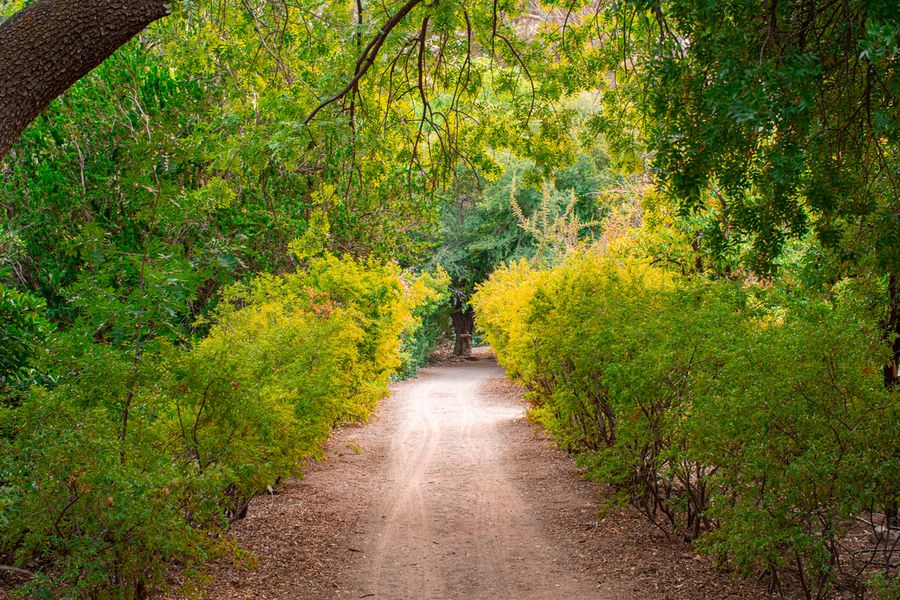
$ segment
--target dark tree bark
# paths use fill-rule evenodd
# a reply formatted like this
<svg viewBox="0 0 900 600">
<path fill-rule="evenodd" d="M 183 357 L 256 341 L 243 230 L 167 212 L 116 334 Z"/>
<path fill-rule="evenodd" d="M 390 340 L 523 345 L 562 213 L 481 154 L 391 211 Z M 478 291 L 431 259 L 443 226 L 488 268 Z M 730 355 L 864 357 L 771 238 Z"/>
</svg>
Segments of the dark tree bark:
<svg viewBox="0 0 900 600">
<path fill-rule="evenodd" d="M 891 346 L 891 363 L 884 365 L 884 380 L 886 388 L 891 388 L 900 384 L 900 276 L 892 273 L 889 277 L 888 294 L 888 308 L 884 326 L 885 337 Z"/>
<path fill-rule="evenodd" d="M 471 344 L 474 325 L 474 312 L 471 308 L 463 311 L 457 310 L 451 313 L 451 318 L 455 333 L 455 341 L 454 356 L 467 356 L 471 354 Z"/>
<path fill-rule="evenodd" d="M 166 15 L 165 0 L 34 0 L 31 4 L 0 24 L 0 157 L 4 156 L 27 125 L 43 111 L 52 101 L 150 24 Z"/>
</svg>

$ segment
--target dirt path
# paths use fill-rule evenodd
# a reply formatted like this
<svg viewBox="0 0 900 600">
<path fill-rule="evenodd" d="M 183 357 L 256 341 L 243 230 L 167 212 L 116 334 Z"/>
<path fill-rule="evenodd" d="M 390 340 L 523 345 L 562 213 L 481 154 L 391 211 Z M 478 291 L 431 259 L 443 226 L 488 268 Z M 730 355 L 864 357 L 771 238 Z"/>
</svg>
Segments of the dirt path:
<svg viewBox="0 0 900 600">
<path fill-rule="evenodd" d="M 209 598 L 333 599 L 368 598 L 388 600 L 497 599 L 764 598 L 764 591 L 750 584 L 737 582 L 715 571 L 685 544 L 667 539 L 633 513 L 617 510 L 601 518 L 604 489 L 581 479 L 570 458 L 553 448 L 539 430 L 525 421 L 522 398 L 493 361 L 485 358 L 475 362 L 424 369 L 416 379 L 397 385 L 371 424 L 338 432 L 330 446 L 330 460 L 313 466 L 305 480 L 288 483 L 278 494 L 253 501 L 249 516 L 231 532 L 241 547 L 258 555 L 253 569 L 218 563 L 212 570 Z"/>
<path fill-rule="evenodd" d="M 478 362 L 465 367 L 429 369 L 415 382 L 399 390 L 394 399 L 396 413 L 387 459 L 375 483 L 375 504 L 362 521 L 360 544 L 363 556 L 358 574 L 349 584 L 348 598 L 371 594 L 376 598 L 583 598 L 600 597 L 594 587 L 567 562 L 565 554 L 540 521 L 534 505 L 553 500 L 529 493 L 520 480 L 522 468 L 505 426 L 523 417 L 522 404 L 484 392 L 490 382 L 503 376 L 494 363 Z"/>
</svg>

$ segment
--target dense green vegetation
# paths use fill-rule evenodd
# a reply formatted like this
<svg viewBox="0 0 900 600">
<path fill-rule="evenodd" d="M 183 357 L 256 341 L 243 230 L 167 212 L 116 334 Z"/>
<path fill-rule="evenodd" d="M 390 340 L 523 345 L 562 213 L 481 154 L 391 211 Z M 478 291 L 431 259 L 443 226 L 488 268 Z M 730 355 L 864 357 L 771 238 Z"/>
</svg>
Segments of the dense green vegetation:
<svg viewBox="0 0 900 600">
<path fill-rule="evenodd" d="M 21 564 L 40 567 L 26 593 L 56 597 L 102 596 L 112 588 L 127 596 L 140 596 L 159 583 L 170 563 L 193 569 L 225 543 L 218 534 L 229 521 L 244 515 L 251 498 L 298 471 L 306 457 L 315 457 L 334 425 L 364 419 L 386 392 L 391 374 L 400 366 L 399 337 L 416 325 L 415 308 L 440 296 L 447 282 L 427 276 L 410 279 L 394 267 L 327 256 L 310 260 L 305 270 L 279 276 L 260 276 L 247 284 L 228 287 L 206 336 L 186 349 L 158 337 L 136 350 L 86 342 L 77 331 L 53 337 L 43 368 L 57 376 L 58 385 L 32 388 L 17 405 L 4 408 L 3 487 L 4 526 L 0 543 Z"/>
<path fill-rule="evenodd" d="M 818 598 L 835 593 L 897 595 L 897 569 L 845 545 L 847 530 L 861 519 L 891 525 L 900 503 L 900 5 L 894 0 L 566 2 L 296 2 L 195 0 L 171 5 L 172 14 L 140 33 L 48 107 L 0 160 L 0 545 L 0 565 L 18 568 L 25 597 L 145 598 L 174 582 L 200 585 L 205 560 L 232 549 L 223 534 L 253 499 L 315 457 L 334 426 L 366 418 L 393 378 L 412 375 L 451 327 L 462 350 L 475 316 L 509 373 L 529 389 L 536 417 L 599 478 L 666 531 L 692 540 L 727 567 Z M 25 6 L 45 0 L 0 2 L 0 24 Z"/>
<path fill-rule="evenodd" d="M 885 389 L 879 365 L 889 359 L 869 293 L 853 282 L 841 281 L 827 301 L 819 295 L 676 274 L 637 258 L 593 250 L 573 254 L 551 270 L 535 270 L 519 262 L 495 273 L 474 298 L 479 321 L 505 368 L 529 389 L 535 417 L 587 466 L 589 476 L 606 482 L 656 524 L 693 541 L 746 574 L 767 572 L 776 584 L 797 575 L 808 597 L 822 597 L 836 584 L 855 586 L 870 576 L 844 547 L 854 516 L 877 511 L 896 502 L 900 471 L 896 450 L 900 420 L 898 392 Z"/>
</svg>

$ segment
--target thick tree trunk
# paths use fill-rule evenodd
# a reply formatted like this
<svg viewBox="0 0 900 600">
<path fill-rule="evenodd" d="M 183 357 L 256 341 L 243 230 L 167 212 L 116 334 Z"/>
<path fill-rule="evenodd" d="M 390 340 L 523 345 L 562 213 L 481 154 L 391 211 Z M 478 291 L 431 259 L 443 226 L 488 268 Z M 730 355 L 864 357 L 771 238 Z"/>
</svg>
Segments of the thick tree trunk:
<svg viewBox="0 0 900 600">
<path fill-rule="evenodd" d="M 107 58 L 117 49 L 153 22 L 167 15 L 166 0 L 34 0 L 31 4 L 0 24 L 0 159 L 7 152 L 27 125 L 58 96 Z"/>
<path fill-rule="evenodd" d="M 474 312 L 471 308 L 464 311 L 455 311 L 451 313 L 451 318 L 455 333 L 455 345 L 454 352 L 455 356 L 467 356 L 471 354 L 471 349 L 472 335 L 474 327 Z"/>
</svg>

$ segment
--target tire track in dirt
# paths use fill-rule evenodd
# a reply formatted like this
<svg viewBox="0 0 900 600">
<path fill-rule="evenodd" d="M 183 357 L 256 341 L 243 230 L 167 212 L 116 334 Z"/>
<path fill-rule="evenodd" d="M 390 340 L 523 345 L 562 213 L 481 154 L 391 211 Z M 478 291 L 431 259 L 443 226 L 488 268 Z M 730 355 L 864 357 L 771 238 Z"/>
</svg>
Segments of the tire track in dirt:
<svg viewBox="0 0 900 600">
<path fill-rule="evenodd" d="M 357 577 L 351 580 L 347 596 L 400 599 L 600 597 L 595 589 L 590 589 L 579 573 L 560 571 L 567 558 L 551 540 L 519 488 L 510 480 L 516 444 L 511 444 L 500 425 L 524 417 L 521 403 L 499 402 L 484 391 L 488 382 L 502 377 L 502 372 L 493 362 L 479 361 L 465 366 L 434 368 L 396 392 L 393 399 L 398 423 L 393 427 L 384 475 L 377 479 L 375 504 L 362 521 L 362 558 Z M 558 572 L 549 578 L 545 567 L 556 564 Z"/>
<path fill-rule="evenodd" d="M 609 493 L 602 485 L 582 480 L 571 458 L 553 447 L 546 435 L 526 421 L 521 391 L 505 379 L 503 372 L 483 350 L 476 361 L 425 368 L 416 379 L 396 384 L 368 425 L 337 430 L 329 444 L 329 460 L 309 465 L 305 479 L 288 481 L 276 494 L 254 499 L 248 518 L 235 524 L 229 535 L 242 548 L 257 556 L 250 568 L 224 559 L 211 565 L 206 597 L 216 600 L 347 600 L 366 597 L 378 600 L 681 600 L 758 599 L 771 597 L 760 584 L 719 573 L 689 545 L 665 536 L 633 511 L 609 508 Z"/>
</svg>

